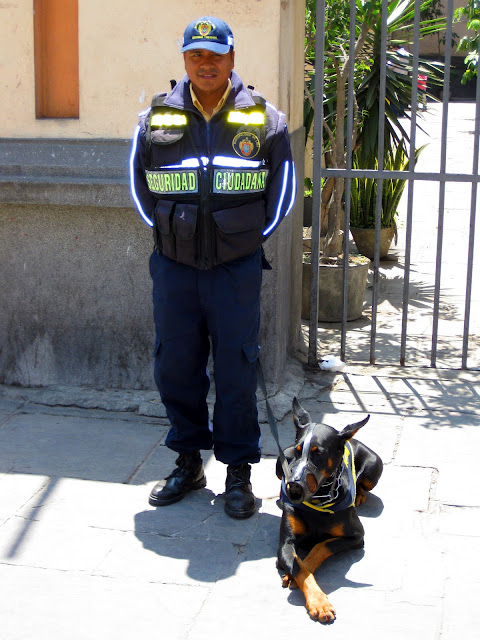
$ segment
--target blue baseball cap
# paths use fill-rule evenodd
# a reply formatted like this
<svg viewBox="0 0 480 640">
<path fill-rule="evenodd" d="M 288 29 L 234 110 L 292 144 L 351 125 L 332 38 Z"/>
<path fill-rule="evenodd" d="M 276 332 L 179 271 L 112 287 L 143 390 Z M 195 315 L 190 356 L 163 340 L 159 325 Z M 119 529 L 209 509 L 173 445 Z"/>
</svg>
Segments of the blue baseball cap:
<svg viewBox="0 0 480 640">
<path fill-rule="evenodd" d="M 185 30 L 183 40 L 182 53 L 189 50 L 196 49 L 206 49 L 219 54 L 227 54 L 234 45 L 233 33 L 227 23 L 217 18 L 205 16 L 190 23 Z"/>
</svg>

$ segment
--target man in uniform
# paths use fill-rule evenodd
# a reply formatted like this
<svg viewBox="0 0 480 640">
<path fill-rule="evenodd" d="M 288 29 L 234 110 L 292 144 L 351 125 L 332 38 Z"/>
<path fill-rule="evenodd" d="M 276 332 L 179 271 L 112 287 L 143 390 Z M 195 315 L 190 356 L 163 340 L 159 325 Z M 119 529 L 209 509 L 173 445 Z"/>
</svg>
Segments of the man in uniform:
<svg viewBox="0 0 480 640">
<path fill-rule="evenodd" d="M 269 268 L 261 246 L 291 209 L 295 196 L 295 174 L 284 116 L 252 89 L 246 88 L 234 70 L 233 32 L 224 21 L 209 16 L 193 21 L 185 30 L 182 50 L 187 75 L 167 94 L 156 94 L 149 109 L 141 115 L 134 137 L 130 161 L 131 193 L 141 216 L 153 230 L 156 249 L 150 257 L 156 335 L 154 376 L 171 425 L 165 444 L 179 454 L 172 474 L 153 488 L 148 502 L 159 507 L 177 502 L 189 491 L 205 487 L 206 482 L 200 450 L 213 448 L 216 458 L 227 465 L 225 512 L 233 518 L 249 518 L 256 510 L 250 479 L 250 464 L 260 460 L 260 434 L 256 403 L 256 373 L 262 268 Z M 211 340 L 216 391 L 214 414 L 210 422 L 206 400 L 210 382 L 207 367 Z"/>
</svg>

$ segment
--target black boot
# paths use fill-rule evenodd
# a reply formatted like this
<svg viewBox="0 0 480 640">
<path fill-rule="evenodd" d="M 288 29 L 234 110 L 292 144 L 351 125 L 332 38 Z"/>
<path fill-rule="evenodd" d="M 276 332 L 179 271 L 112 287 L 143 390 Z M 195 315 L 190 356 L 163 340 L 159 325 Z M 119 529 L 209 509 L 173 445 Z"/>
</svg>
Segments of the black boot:
<svg viewBox="0 0 480 640">
<path fill-rule="evenodd" d="M 181 500 L 189 491 L 203 488 L 207 485 L 202 460 L 199 451 L 194 451 L 187 453 L 181 453 L 176 460 L 177 467 L 166 479 L 165 484 L 161 481 L 155 485 L 151 492 L 149 499 L 149 504 L 153 506 L 164 506 L 172 504 Z"/>
<path fill-rule="evenodd" d="M 243 464 L 238 466 L 228 465 L 227 470 L 225 504 L 224 508 L 226 513 L 232 518 L 243 519 L 251 517 L 255 513 L 256 505 L 256 501 L 252 491 L 252 487 L 250 481 L 250 464 Z"/>
</svg>

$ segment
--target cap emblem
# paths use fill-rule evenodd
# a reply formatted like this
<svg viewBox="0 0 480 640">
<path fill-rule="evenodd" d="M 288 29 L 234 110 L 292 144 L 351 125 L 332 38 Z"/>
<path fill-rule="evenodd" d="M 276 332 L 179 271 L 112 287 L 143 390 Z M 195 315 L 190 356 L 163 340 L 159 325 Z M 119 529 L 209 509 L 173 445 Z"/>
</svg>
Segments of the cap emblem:
<svg viewBox="0 0 480 640">
<path fill-rule="evenodd" d="M 210 33 L 215 27 L 212 22 L 206 21 L 200 21 L 195 24 L 195 28 L 203 38 L 209 35 Z"/>
</svg>

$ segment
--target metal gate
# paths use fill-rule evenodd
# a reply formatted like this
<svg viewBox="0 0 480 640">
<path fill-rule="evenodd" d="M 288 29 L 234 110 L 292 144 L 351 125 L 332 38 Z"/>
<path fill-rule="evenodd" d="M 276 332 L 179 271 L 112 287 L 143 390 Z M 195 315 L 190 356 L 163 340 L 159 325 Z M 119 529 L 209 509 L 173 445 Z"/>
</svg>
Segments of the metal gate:
<svg viewBox="0 0 480 640">
<path fill-rule="evenodd" d="M 323 132 L 324 112 L 323 91 L 315 91 L 313 202 L 311 265 L 310 317 L 308 328 L 308 362 L 316 366 L 321 349 L 322 331 L 327 333 L 326 345 L 334 334 L 339 338 L 341 360 L 367 360 L 372 364 L 392 363 L 391 359 L 385 358 L 385 344 L 378 344 L 379 296 L 381 289 L 380 237 L 381 215 L 381 197 L 383 182 L 390 179 L 407 179 L 403 202 L 404 215 L 401 233 L 404 245 L 397 266 L 403 290 L 398 312 L 398 332 L 389 326 L 389 346 L 398 364 L 425 364 L 419 359 L 429 353 L 427 365 L 466 369 L 479 367 L 477 349 L 480 345 L 475 326 L 472 330 L 472 301 L 477 302 L 474 291 L 475 233 L 479 156 L 480 114 L 480 74 L 476 81 L 476 102 L 468 107 L 466 123 L 472 130 L 462 131 L 457 140 L 448 137 L 452 129 L 450 96 L 451 76 L 451 48 L 445 46 L 443 101 L 429 104 L 428 109 L 438 130 L 435 156 L 432 160 L 438 167 L 415 165 L 412 161 L 407 171 L 386 170 L 383 163 L 384 120 L 379 116 L 378 139 L 378 168 L 359 169 L 352 166 L 352 136 L 347 134 L 345 168 L 328 168 L 321 166 L 324 150 Z M 349 234 L 344 233 L 343 301 L 341 327 L 330 328 L 325 325 L 318 326 L 319 282 L 321 189 L 322 180 L 330 177 L 345 179 L 344 229 L 349 229 L 351 212 L 350 197 L 352 180 L 359 177 L 376 178 L 377 192 L 375 215 L 375 252 L 371 267 L 371 317 L 368 329 L 368 354 L 351 348 L 358 338 L 358 323 L 347 322 L 347 303 L 348 287 L 347 268 L 350 249 Z M 411 73 L 410 158 L 417 147 L 419 135 L 424 135 L 422 115 L 418 113 L 419 89 L 420 0 L 415 0 Z M 324 78 L 325 44 L 325 1 L 317 0 L 316 21 L 316 78 Z M 385 104 L 388 0 L 383 0 L 381 16 L 381 62 L 379 105 Z M 354 124 L 354 56 L 349 58 L 346 128 L 350 132 Z M 442 282 L 442 271 L 453 246 L 457 252 L 458 270 L 450 275 L 448 292 Z M 422 252 L 416 252 L 414 239 L 422 236 L 434 242 L 433 259 L 422 259 Z M 422 287 L 422 272 L 426 270 L 431 272 L 431 285 L 423 282 L 428 289 L 428 303 L 418 305 L 418 288 Z M 448 0 L 444 5 L 446 12 L 446 43 L 452 40 L 453 0 Z M 350 51 L 354 50 L 357 2 L 350 2 Z M 468 160 L 461 139 L 472 142 Z M 416 340 L 412 349 L 409 328 L 413 321 Z M 451 153 L 462 162 L 452 165 Z M 417 282 L 412 286 L 412 267 Z M 459 124 L 455 109 L 453 124 Z M 461 194 L 462 206 L 458 208 L 459 196 L 454 193 Z M 461 191 L 449 191 L 454 186 Z M 414 314 L 411 309 L 417 303 Z"/>
</svg>

